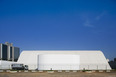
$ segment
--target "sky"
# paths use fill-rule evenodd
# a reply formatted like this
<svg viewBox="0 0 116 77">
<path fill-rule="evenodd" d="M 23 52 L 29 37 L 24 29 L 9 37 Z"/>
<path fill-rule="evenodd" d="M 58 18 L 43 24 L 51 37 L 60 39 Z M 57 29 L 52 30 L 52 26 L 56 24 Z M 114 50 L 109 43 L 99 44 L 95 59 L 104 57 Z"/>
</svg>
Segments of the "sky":
<svg viewBox="0 0 116 77">
<path fill-rule="evenodd" d="M 24 50 L 100 50 L 105 54 L 106 58 L 110 59 L 111 60 L 116 57 L 116 1 L 114 0 L 0 0 L 0 43 L 4 43 L 7 42 L 13 43 L 14 46 L 20 47 L 20 53 Z"/>
</svg>

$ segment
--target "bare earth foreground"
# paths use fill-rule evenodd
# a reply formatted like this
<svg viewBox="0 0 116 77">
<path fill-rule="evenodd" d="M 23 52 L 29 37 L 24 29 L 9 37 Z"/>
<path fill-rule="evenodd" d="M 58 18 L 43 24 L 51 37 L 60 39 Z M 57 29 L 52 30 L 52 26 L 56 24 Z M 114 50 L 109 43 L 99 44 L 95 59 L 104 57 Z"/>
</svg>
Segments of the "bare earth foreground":
<svg viewBox="0 0 116 77">
<path fill-rule="evenodd" d="M 0 73 L 0 77 L 116 77 L 116 72 L 112 72 L 108 73 L 104 72 L 100 73 L 95 72 L 97 73 L 92 73 L 78 72 L 71 72 L 65 73 L 67 72 L 57 73 L 59 72 L 49 73 L 46 72 L 42 73 L 37 73 L 39 72 L 34 73 L 28 72 L 29 73 L 24 72 L 20 73 L 7 73 L 3 72 L 5 73 Z"/>
</svg>

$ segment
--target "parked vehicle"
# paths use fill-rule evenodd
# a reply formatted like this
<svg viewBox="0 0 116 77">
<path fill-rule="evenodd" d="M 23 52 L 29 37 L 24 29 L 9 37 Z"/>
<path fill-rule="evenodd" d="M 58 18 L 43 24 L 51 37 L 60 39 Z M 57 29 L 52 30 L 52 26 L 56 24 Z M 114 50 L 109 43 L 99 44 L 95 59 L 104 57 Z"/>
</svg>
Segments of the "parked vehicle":
<svg viewBox="0 0 116 77">
<path fill-rule="evenodd" d="M 28 70 L 28 65 L 20 64 L 12 64 L 11 66 L 13 70 Z"/>
<path fill-rule="evenodd" d="M 28 65 L 25 65 L 24 68 L 26 70 L 28 70 Z"/>
</svg>

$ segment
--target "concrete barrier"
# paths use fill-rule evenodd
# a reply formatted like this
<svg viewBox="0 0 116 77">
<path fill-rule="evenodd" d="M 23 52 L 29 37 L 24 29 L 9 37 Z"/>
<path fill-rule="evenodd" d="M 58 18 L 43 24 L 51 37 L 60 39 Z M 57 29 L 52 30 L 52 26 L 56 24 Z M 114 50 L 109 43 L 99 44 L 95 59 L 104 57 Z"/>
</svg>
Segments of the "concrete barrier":
<svg viewBox="0 0 116 77">
<path fill-rule="evenodd" d="M 47 71 L 47 73 L 54 73 L 54 71 Z"/>
<path fill-rule="evenodd" d="M 18 72 L 22 72 L 20 69 Z"/>
<path fill-rule="evenodd" d="M 17 73 L 17 71 L 10 71 L 10 73 Z"/>
<path fill-rule="evenodd" d="M 0 70 L 0 72 L 3 72 L 3 70 Z"/>
<path fill-rule="evenodd" d="M 77 72 L 77 70 L 73 70 L 73 72 Z"/>
<path fill-rule="evenodd" d="M 65 72 L 71 72 L 69 70 L 65 70 Z"/>
<path fill-rule="evenodd" d="M 30 71 L 32 72 L 36 72 L 38 71 L 32 70 Z"/>
<path fill-rule="evenodd" d="M 43 70 L 39 70 L 39 72 L 43 72 Z"/>
<path fill-rule="evenodd" d="M 97 71 L 93 70 L 92 70 L 93 73 Z"/>
<path fill-rule="evenodd" d="M 103 70 L 99 70 L 99 72 L 103 72 Z"/>
<path fill-rule="evenodd" d="M 10 72 L 10 70 L 6 70 L 6 72 Z"/>
<path fill-rule="evenodd" d="M 28 70 L 23 71 L 26 72 L 28 72 Z"/>
<path fill-rule="evenodd" d="M 58 72 L 62 72 L 62 70 L 58 70 Z"/>
<path fill-rule="evenodd" d="M 106 70 L 106 72 L 112 72 L 110 70 Z"/>
</svg>

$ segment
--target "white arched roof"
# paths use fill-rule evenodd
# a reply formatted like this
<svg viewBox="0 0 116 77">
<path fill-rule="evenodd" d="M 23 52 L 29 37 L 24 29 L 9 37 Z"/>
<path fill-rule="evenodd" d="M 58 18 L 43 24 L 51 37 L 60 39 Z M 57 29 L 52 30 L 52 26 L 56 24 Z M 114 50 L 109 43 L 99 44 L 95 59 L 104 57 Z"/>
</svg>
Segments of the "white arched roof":
<svg viewBox="0 0 116 77">
<path fill-rule="evenodd" d="M 22 52 L 19 57 L 18 62 L 18 63 L 22 63 L 26 65 L 37 65 L 38 63 L 37 64 L 38 56 L 39 55 L 54 54 L 66 54 L 64 55 L 68 54 L 72 55 L 70 54 L 75 55 L 73 54 L 81 56 L 80 57 L 80 66 L 82 66 L 82 68 L 80 67 L 81 70 L 83 67 L 83 65 L 86 69 L 87 67 L 87 65 L 92 65 L 99 66 L 99 67 L 95 69 L 100 69 L 98 68 L 102 69 L 103 65 L 104 67 L 104 69 L 111 69 L 103 53 L 101 52 L 103 51 L 97 50 L 34 50 L 28 51 L 29 50 L 25 51 L 22 51 Z M 86 64 L 86 68 L 85 66 Z M 102 67 L 100 67 L 101 65 Z"/>
</svg>

